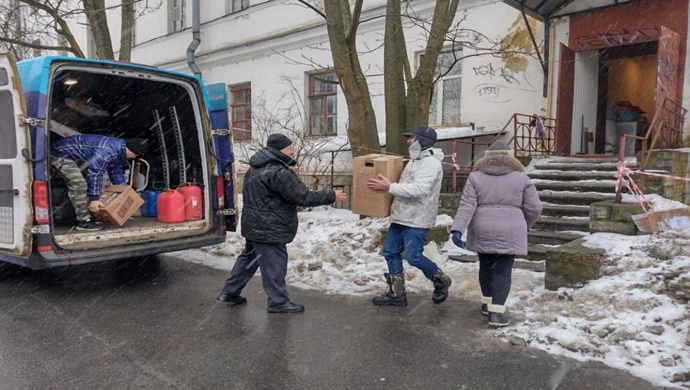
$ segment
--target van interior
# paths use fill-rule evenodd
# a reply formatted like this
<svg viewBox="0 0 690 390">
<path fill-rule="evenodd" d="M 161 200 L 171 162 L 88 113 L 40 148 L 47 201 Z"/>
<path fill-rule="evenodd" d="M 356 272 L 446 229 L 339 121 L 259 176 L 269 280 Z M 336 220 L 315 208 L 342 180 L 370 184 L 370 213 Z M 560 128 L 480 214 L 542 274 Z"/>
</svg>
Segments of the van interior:
<svg viewBox="0 0 690 390">
<path fill-rule="evenodd" d="M 120 71 L 95 65 L 83 66 L 59 66 L 53 74 L 50 96 L 48 128 L 51 142 L 76 134 L 96 134 L 125 139 L 138 137 L 145 139 L 149 147 L 142 161 L 130 162 L 125 174 L 133 188 L 141 195 L 144 191 L 174 189 L 185 183 L 192 183 L 203 190 L 204 214 L 202 220 L 168 223 L 159 221 L 157 216 L 144 216 L 143 207 L 121 226 L 103 224 L 104 230 L 92 232 L 76 231 L 74 210 L 68 196 L 65 183 L 52 167 L 49 179 L 55 243 L 62 248 L 71 249 L 120 245 L 126 242 L 161 239 L 164 234 L 166 239 L 196 234 L 209 228 L 209 197 L 206 190 L 208 179 L 204 167 L 206 157 L 200 130 L 202 125 L 198 102 L 192 84 L 172 77 L 164 77 L 144 71 Z M 111 184 L 106 174 L 102 184 L 103 190 Z"/>
</svg>

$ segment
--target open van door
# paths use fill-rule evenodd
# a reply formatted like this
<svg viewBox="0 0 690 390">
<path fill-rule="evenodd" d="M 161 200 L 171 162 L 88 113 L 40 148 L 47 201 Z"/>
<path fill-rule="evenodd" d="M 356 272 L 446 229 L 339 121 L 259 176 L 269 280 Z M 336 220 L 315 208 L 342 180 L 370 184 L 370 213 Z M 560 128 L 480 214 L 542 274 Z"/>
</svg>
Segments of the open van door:
<svg viewBox="0 0 690 390">
<path fill-rule="evenodd" d="M 29 127 L 23 124 L 19 118 L 26 118 L 26 108 L 14 56 L 8 53 L 1 53 L 0 58 L 0 254 L 6 254 L 19 257 L 28 257 L 31 251 L 31 235 L 29 230 L 33 224 L 31 195 L 32 175 L 31 164 L 23 155 L 30 156 L 27 152 L 21 152 L 30 149 Z"/>
</svg>

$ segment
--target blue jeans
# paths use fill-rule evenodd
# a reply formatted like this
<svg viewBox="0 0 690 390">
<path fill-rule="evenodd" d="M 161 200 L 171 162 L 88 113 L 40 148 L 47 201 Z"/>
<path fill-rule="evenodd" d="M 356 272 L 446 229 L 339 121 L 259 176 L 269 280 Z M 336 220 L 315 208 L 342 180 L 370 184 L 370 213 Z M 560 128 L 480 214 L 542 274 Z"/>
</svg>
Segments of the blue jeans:
<svg viewBox="0 0 690 390">
<path fill-rule="evenodd" d="M 388 268 L 390 274 L 403 274 L 403 267 L 401 254 L 404 252 L 409 264 L 421 270 L 428 279 L 437 273 L 439 268 L 435 263 L 423 255 L 423 249 L 430 229 L 408 227 L 394 223 L 390 225 L 383 247 L 383 255 L 387 262 Z"/>
</svg>

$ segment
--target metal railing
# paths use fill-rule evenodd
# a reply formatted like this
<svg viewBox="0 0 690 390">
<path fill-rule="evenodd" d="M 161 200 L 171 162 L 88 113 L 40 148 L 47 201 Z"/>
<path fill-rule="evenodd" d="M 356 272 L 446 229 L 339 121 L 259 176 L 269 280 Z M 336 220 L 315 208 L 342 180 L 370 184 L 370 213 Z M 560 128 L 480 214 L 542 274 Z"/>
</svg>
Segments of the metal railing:
<svg viewBox="0 0 690 390">
<path fill-rule="evenodd" d="M 621 134 L 618 157 L 619 165 L 624 163 L 626 147 L 626 143 L 628 139 L 640 141 L 640 148 L 639 171 L 644 172 L 648 163 L 650 154 L 658 145 L 660 149 L 675 149 L 683 146 L 683 127 L 687 110 L 678 103 L 666 97 L 659 110 L 656 111 L 651 124 L 644 136 Z M 618 185 L 617 188 L 614 201 L 619 204 L 622 200 L 622 186 Z M 644 192 L 645 180 L 645 175 L 640 175 L 638 186 Z"/>
</svg>

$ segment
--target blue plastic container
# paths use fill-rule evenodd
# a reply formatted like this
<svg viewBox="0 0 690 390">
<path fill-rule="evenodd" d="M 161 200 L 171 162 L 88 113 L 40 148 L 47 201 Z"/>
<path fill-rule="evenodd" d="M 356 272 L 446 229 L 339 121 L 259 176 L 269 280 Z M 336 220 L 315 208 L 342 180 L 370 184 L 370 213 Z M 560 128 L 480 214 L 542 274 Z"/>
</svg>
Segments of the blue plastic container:
<svg viewBox="0 0 690 390">
<path fill-rule="evenodd" d="M 157 201 L 158 197 L 161 193 L 161 191 L 151 190 L 146 190 L 142 192 L 142 196 L 144 203 L 141 209 L 141 215 L 144 217 L 157 217 L 158 214 L 157 209 Z"/>
</svg>

